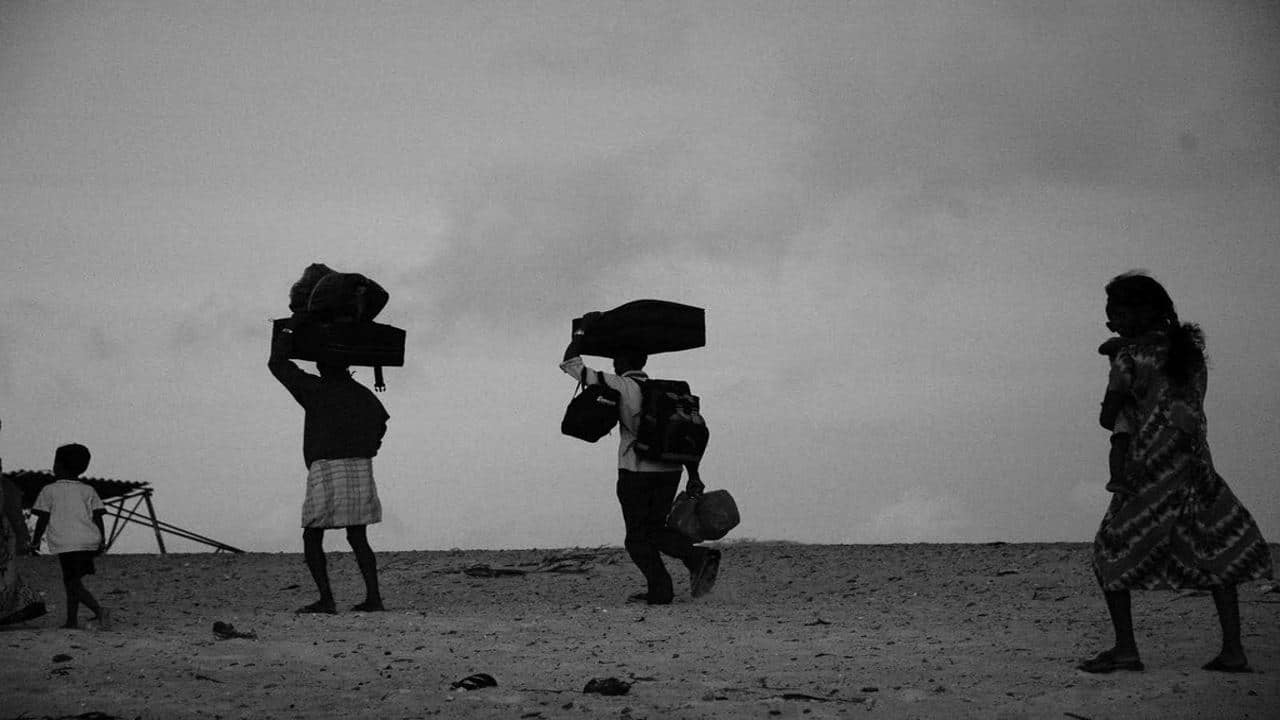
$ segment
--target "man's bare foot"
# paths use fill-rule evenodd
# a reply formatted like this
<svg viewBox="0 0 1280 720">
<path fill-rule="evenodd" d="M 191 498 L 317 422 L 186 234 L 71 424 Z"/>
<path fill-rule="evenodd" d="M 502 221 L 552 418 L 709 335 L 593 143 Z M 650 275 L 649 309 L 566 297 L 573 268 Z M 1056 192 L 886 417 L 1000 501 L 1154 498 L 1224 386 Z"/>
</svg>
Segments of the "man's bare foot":
<svg viewBox="0 0 1280 720">
<path fill-rule="evenodd" d="M 99 629 L 110 629 L 110 614 L 107 609 L 101 607 L 95 618 Z"/>
<path fill-rule="evenodd" d="M 1250 673 L 1252 670 L 1243 652 L 1232 652 L 1224 651 L 1201 667 L 1205 670 L 1229 673 Z"/>
<path fill-rule="evenodd" d="M 367 600 L 350 608 L 354 612 L 371 612 L 386 611 L 380 599 L 376 600 Z"/>
<path fill-rule="evenodd" d="M 327 603 L 322 601 L 318 601 L 309 605 L 299 608 L 294 612 L 297 614 L 336 614 L 336 609 L 332 601 Z"/>
</svg>

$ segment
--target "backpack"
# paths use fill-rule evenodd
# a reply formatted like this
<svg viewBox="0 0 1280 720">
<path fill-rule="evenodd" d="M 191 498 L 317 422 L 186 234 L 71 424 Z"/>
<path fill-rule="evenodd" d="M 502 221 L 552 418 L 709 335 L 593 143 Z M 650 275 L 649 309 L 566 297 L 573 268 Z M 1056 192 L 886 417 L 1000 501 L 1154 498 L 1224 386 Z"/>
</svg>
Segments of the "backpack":
<svg viewBox="0 0 1280 720">
<path fill-rule="evenodd" d="M 647 379 L 638 381 L 642 392 L 641 412 L 636 432 L 635 451 L 639 457 L 649 460 L 695 464 L 700 461 L 709 440 L 709 432 L 700 411 L 699 397 L 691 393 L 688 384 L 684 381 Z"/>
<path fill-rule="evenodd" d="M 577 392 L 566 409 L 561 425 L 562 434 L 593 443 L 609 433 L 619 420 L 620 392 L 605 383 L 602 375 L 597 372 L 597 383 L 588 385 L 580 379 Z"/>
</svg>

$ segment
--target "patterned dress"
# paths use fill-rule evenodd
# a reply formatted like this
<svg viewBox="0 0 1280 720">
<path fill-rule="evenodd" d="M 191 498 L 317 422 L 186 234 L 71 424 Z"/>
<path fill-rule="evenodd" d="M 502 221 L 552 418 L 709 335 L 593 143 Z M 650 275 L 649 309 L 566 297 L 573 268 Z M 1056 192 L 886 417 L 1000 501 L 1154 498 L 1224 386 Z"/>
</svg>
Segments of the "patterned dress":
<svg viewBox="0 0 1280 720">
<path fill-rule="evenodd" d="M 1206 439 L 1206 420 L 1202 406 L 1208 378 L 1202 367 L 1185 386 L 1172 385 L 1162 370 L 1168 350 L 1167 341 L 1127 345 L 1113 357 L 1110 389 L 1126 393 L 1133 404 L 1135 421 L 1127 462 L 1134 493 L 1114 495 L 1094 540 L 1093 569 L 1104 591 L 1168 588 L 1212 588 L 1271 576 L 1272 568 L 1268 547 L 1252 517 L 1214 469 Z"/>
<path fill-rule="evenodd" d="M 7 480 L 0 479 L 0 625 L 22 622 L 41 615 L 46 611 L 42 599 L 18 574 L 17 539 L 24 534 L 25 528 L 16 527 L 21 520 L 17 487 Z"/>
</svg>

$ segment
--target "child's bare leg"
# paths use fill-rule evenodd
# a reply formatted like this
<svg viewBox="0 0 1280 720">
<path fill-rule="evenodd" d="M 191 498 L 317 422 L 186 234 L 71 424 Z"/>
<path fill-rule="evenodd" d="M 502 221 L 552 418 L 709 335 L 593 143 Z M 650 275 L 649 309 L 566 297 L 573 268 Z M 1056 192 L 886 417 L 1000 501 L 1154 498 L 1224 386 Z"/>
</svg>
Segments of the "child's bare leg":
<svg viewBox="0 0 1280 720">
<path fill-rule="evenodd" d="M 66 608 L 65 621 L 62 627 L 68 629 L 78 628 L 78 615 L 80 600 L 80 576 L 67 557 L 61 556 L 59 558 L 66 600 Z"/>
<path fill-rule="evenodd" d="M 384 610 L 378 584 L 376 558 L 367 540 L 366 526 L 352 526 L 347 528 L 347 538 L 355 557 L 366 587 L 366 597 L 363 602 L 353 607 L 354 611 L 379 611 Z"/>
<path fill-rule="evenodd" d="M 323 548 L 323 529 L 315 528 L 305 528 L 303 533 L 304 545 L 304 555 L 307 565 L 319 592 L 320 597 L 317 602 L 298 609 L 297 613 L 327 613 L 331 614 L 335 612 L 335 606 L 327 573 L 327 564 Z"/>
<path fill-rule="evenodd" d="M 1222 633 L 1221 651 L 1215 658 L 1205 665 L 1203 669 L 1231 672 L 1246 671 L 1249 667 L 1242 643 L 1237 586 L 1233 585 L 1212 588 L 1212 594 L 1219 619 Z"/>
<path fill-rule="evenodd" d="M 78 616 L 79 604 L 78 593 L 73 585 L 64 581 L 64 587 L 66 598 L 66 614 L 65 621 L 62 628 L 67 629 L 74 629 L 78 627 Z"/>
<path fill-rule="evenodd" d="M 84 586 L 82 580 L 78 583 L 77 596 L 80 603 L 87 607 L 94 613 L 95 619 L 102 619 L 104 611 L 90 591 Z"/>
</svg>

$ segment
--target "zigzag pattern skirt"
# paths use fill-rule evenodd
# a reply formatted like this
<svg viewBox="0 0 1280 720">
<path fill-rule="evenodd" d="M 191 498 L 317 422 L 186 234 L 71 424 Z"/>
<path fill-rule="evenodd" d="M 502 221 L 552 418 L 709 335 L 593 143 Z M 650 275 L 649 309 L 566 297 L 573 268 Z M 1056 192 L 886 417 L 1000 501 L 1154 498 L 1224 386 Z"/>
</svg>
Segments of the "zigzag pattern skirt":
<svg viewBox="0 0 1280 720">
<path fill-rule="evenodd" d="M 1143 454 L 1143 469 L 1133 494 L 1114 496 L 1094 540 L 1093 569 L 1103 590 L 1208 588 L 1227 586 L 1272 576 L 1270 552 L 1253 518 L 1214 469 L 1204 440 L 1192 441 L 1178 432 L 1161 433 Z"/>
</svg>

